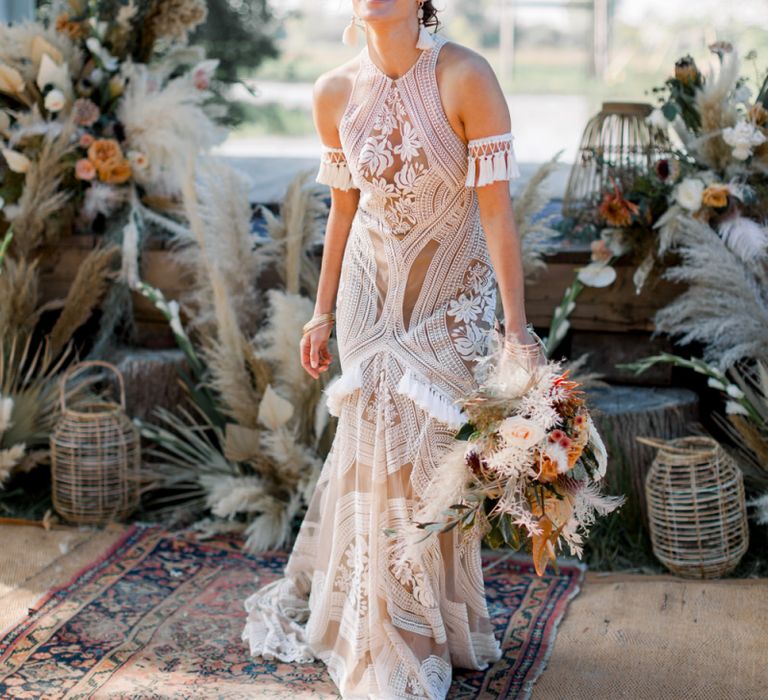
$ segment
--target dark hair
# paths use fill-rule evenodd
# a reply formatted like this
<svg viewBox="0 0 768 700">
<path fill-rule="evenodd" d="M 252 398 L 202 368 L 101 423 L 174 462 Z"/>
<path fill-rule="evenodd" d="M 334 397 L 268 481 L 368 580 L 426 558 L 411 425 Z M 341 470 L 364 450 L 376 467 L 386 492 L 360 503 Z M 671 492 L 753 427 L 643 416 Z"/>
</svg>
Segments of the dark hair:
<svg viewBox="0 0 768 700">
<path fill-rule="evenodd" d="M 437 11 L 433 4 L 433 0 L 425 0 L 422 6 L 424 13 L 423 22 L 425 26 L 437 28 L 439 25 L 439 20 L 437 16 Z"/>
</svg>

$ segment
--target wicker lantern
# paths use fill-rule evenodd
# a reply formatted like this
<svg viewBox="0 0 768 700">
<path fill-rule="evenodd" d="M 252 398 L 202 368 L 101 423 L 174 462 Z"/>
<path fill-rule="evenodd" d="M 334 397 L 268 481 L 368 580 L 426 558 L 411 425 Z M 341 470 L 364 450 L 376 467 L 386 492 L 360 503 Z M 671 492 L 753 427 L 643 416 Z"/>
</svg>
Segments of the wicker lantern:
<svg viewBox="0 0 768 700">
<path fill-rule="evenodd" d="M 66 519 L 74 523 L 103 525 L 110 521 L 123 519 L 136 509 L 139 499 L 140 437 L 137 429 L 125 413 L 125 391 L 123 377 L 114 365 L 100 361 L 87 361 L 70 367 L 61 378 L 60 387 L 61 416 L 50 437 L 52 476 L 52 497 L 55 510 Z M 118 376 L 120 391 L 120 404 L 99 400 L 79 405 L 76 410 L 66 405 L 66 382 L 74 374 L 92 365 L 106 367 Z"/>
<path fill-rule="evenodd" d="M 687 578 L 716 578 L 727 574 L 737 566 L 748 546 L 748 527 L 742 474 L 735 463 L 713 438 L 694 436 L 665 441 L 647 438 L 637 438 L 639 442 L 659 449 L 646 477 L 645 486 L 653 551 L 657 558 L 674 573 Z"/>
<path fill-rule="evenodd" d="M 656 161 L 669 155 L 670 144 L 665 134 L 659 129 L 650 127 L 645 120 L 652 110 L 651 105 L 644 103 L 622 102 L 604 102 L 601 111 L 588 122 L 583 134 L 578 156 L 571 170 L 563 202 L 563 215 L 585 220 L 593 215 L 603 193 L 612 186 L 611 176 L 619 180 L 625 175 L 647 173 Z"/>
</svg>

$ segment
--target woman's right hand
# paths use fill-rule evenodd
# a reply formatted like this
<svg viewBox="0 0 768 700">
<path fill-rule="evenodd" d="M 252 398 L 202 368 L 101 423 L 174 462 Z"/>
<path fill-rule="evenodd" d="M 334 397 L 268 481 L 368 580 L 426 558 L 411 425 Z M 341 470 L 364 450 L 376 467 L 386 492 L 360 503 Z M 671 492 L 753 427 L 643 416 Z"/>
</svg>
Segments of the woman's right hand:
<svg viewBox="0 0 768 700">
<path fill-rule="evenodd" d="M 300 344 L 301 363 L 303 367 L 313 378 L 317 379 L 321 373 L 328 370 L 332 362 L 333 358 L 328 348 L 328 343 L 333 325 L 332 323 L 327 323 L 303 335 Z"/>
</svg>

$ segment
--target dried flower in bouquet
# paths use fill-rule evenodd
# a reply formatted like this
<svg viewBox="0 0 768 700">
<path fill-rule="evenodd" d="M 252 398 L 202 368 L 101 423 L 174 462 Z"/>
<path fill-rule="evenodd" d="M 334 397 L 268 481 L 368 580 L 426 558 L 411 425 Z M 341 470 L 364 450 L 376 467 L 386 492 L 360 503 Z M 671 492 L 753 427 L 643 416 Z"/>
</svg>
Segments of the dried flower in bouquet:
<svg viewBox="0 0 768 700">
<path fill-rule="evenodd" d="M 479 526 L 488 544 L 494 548 L 503 546 L 532 552 L 536 574 L 543 575 L 550 560 L 556 566 L 556 549 L 567 544 L 571 553 L 581 558 L 583 539 L 597 514 L 604 515 L 619 507 L 625 498 L 601 495 L 598 484 L 606 473 L 607 459 L 605 448 L 589 412 L 583 393 L 557 361 L 541 362 L 538 346 L 503 343 L 495 336 L 492 352 L 477 363 L 478 389 L 460 403 L 468 420 L 456 435 L 457 440 L 436 469 L 433 481 L 424 492 L 430 496 L 415 507 L 412 522 L 405 527 L 396 549 L 399 561 L 417 556 L 432 533 L 445 532 L 460 525 L 464 530 Z"/>
</svg>

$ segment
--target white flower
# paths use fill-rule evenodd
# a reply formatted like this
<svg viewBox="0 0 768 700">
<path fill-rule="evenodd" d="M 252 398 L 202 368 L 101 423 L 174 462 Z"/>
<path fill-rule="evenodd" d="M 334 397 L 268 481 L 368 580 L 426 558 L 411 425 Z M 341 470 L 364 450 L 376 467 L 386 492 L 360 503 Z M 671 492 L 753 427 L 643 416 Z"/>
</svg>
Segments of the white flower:
<svg viewBox="0 0 768 700">
<path fill-rule="evenodd" d="M 537 444 L 544 438 L 545 432 L 541 426 L 534 422 L 521 416 L 512 416 L 503 420 L 499 426 L 498 431 L 507 446 L 513 446 L 522 449 L 526 449 Z"/>
<path fill-rule="evenodd" d="M 93 55 L 99 59 L 105 70 L 112 72 L 118 68 L 118 59 L 110 54 L 102 45 L 100 41 L 95 37 L 89 37 L 86 41 L 86 45 Z"/>
<path fill-rule="evenodd" d="M 743 84 L 734 90 L 733 95 L 733 100 L 738 103 L 747 103 L 750 99 L 752 92 L 750 88 L 745 84 Z"/>
<path fill-rule="evenodd" d="M 167 311 L 170 317 L 170 325 L 173 333 L 178 336 L 185 337 L 186 335 L 180 320 L 180 306 L 177 300 L 171 300 L 167 305 Z"/>
<path fill-rule="evenodd" d="M 0 394 L 0 434 L 1 434 L 12 426 L 11 418 L 14 402 L 12 397 L 2 397 Z"/>
<path fill-rule="evenodd" d="M 547 442 L 543 451 L 557 466 L 557 473 L 566 473 L 570 468 L 568 461 L 568 453 L 559 443 L 553 442 Z"/>
<path fill-rule="evenodd" d="M 725 391 L 725 386 L 720 380 L 713 377 L 710 377 L 707 381 L 707 385 L 710 387 L 720 391 Z"/>
<path fill-rule="evenodd" d="M 23 154 L 11 149 L 3 148 L 2 153 L 11 171 L 19 173 L 26 173 L 31 165 L 31 161 Z"/>
<path fill-rule="evenodd" d="M 733 127 L 728 127 L 723 130 L 723 140 L 733 148 L 733 157 L 739 160 L 745 160 L 751 156 L 753 147 L 760 145 L 766 141 L 766 137 L 755 125 L 745 120 L 741 120 Z"/>
<path fill-rule="evenodd" d="M 66 94 L 71 88 L 71 79 L 69 73 L 69 69 L 67 63 L 58 64 L 47 54 L 43 54 L 41 60 L 36 82 L 41 91 L 45 89 L 49 84 Z"/>
<path fill-rule="evenodd" d="M 614 228 L 607 228 L 602 230 L 600 236 L 614 257 L 620 257 L 629 251 L 632 247 L 626 242 L 626 237 L 622 229 Z"/>
<path fill-rule="evenodd" d="M 744 398 L 744 392 L 737 386 L 733 384 L 729 384 L 726 389 L 726 392 L 731 398 L 739 400 Z"/>
<path fill-rule="evenodd" d="M 739 403 L 736 401 L 730 400 L 726 402 L 725 409 L 727 414 L 732 415 L 749 415 L 748 411 Z"/>
<path fill-rule="evenodd" d="M 673 194 L 675 201 L 682 207 L 691 212 L 698 211 L 701 207 L 703 194 L 705 187 L 704 182 L 698 178 L 686 178 L 675 187 Z"/>
<path fill-rule="evenodd" d="M 668 127 L 669 123 L 661 108 L 656 107 L 645 120 L 648 125 L 657 129 L 665 129 Z"/>
<path fill-rule="evenodd" d="M 149 158 L 142 152 L 134 150 L 130 150 L 127 155 L 129 161 L 131 165 L 132 169 L 144 171 L 149 167 Z"/>
<path fill-rule="evenodd" d="M 605 261 L 591 263 L 580 269 L 577 276 L 580 281 L 585 285 L 591 287 L 600 288 L 609 286 L 616 280 L 616 272 L 614 268 Z"/>
<path fill-rule="evenodd" d="M 57 88 L 49 91 L 46 96 L 44 102 L 45 109 L 51 112 L 57 112 L 61 110 L 66 103 L 66 98 L 63 92 Z"/>
</svg>

